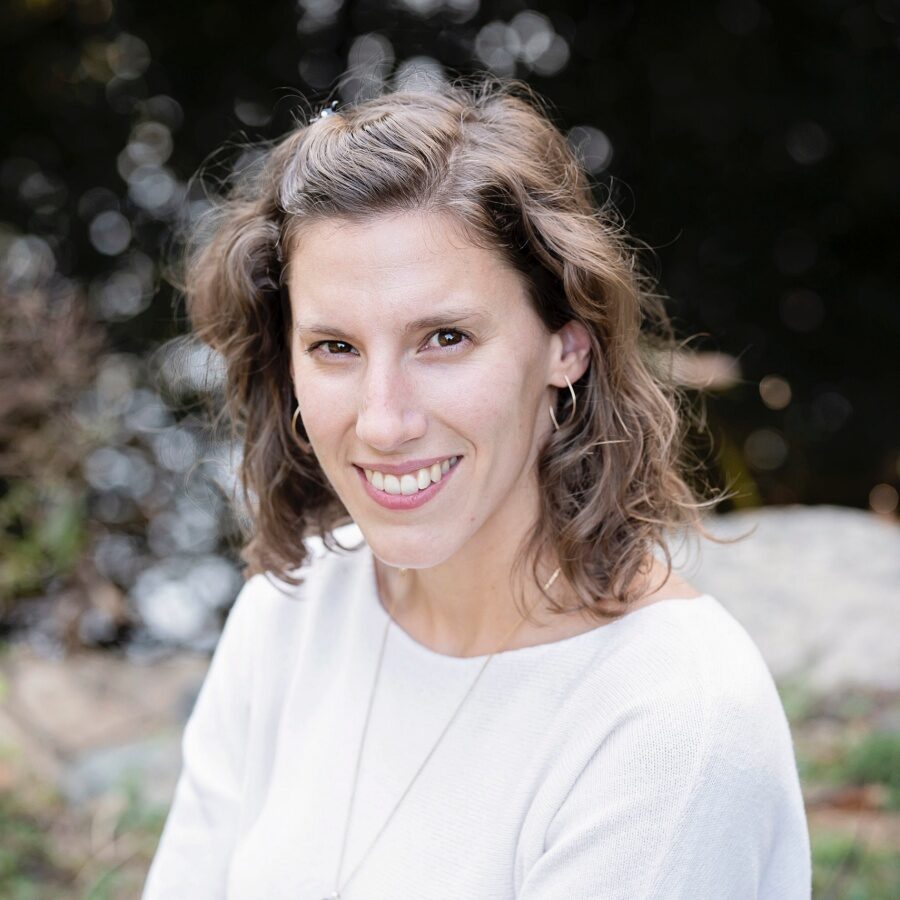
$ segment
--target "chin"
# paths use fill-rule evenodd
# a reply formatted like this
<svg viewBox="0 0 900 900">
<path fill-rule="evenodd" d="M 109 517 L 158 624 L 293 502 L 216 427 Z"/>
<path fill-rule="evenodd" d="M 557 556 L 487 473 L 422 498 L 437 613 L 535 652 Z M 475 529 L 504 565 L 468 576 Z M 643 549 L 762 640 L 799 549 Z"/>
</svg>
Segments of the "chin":
<svg viewBox="0 0 900 900">
<path fill-rule="evenodd" d="M 367 527 L 358 522 L 361 531 L 373 553 L 384 565 L 396 568 L 419 569 L 427 569 L 440 565 L 452 556 L 456 549 L 454 544 L 450 553 L 446 552 L 448 541 L 422 537 L 421 531 L 417 534 L 414 527 L 410 527 L 408 536 L 386 534 L 387 528 L 380 526 Z M 444 548 L 438 551 L 437 547 Z"/>
</svg>

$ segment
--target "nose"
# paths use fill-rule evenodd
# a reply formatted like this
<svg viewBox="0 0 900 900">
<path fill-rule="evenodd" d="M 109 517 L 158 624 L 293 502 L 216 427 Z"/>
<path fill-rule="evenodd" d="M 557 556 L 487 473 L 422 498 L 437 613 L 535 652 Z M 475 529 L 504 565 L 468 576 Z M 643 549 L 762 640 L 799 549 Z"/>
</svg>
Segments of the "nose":
<svg viewBox="0 0 900 900">
<path fill-rule="evenodd" d="M 370 447 L 384 453 L 396 451 L 408 442 L 424 435 L 426 428 L 426 416 L 417 401 L 417 394 L 412 380 L 399 366 L 388 364 L 368 366 L 362 387 L 356 426 L 356 432 L 359 439 Z"/>
</svg>

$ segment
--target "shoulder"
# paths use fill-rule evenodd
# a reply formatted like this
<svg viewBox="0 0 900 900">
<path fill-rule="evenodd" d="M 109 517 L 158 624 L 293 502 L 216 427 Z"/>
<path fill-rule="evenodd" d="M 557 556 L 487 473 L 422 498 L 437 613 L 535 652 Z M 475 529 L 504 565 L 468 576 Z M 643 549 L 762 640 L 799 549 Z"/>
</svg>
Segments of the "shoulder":
<svg viewBox="0 0 900 900">
<path fill-rule="evenodd" d="M 318 665 L 332 651 L 346 625 L 349 600 L 357 593 L 354 581 L 365 567 L 363 554 L 336 552 L 325 547 L 321 538 L 306 538 L 308 554 L 303 564 L 288 573 L 298 584 L 286 581 L 269 572 L 257 573 L 245 581 L 230 610 L 212 660 L 208 680 L 229 685 L 224 693 L 254 698 L 254 704 L 268 708 L 277 707 L 292 676 L 300 665 Z M 339 536 L 352 537 L 352 529 L 345 529 Z M 340 544 L 350 548 L 354 543 L 341 539 Z"/>
<path fill-rule="evenodd" d="M 728 831 L 729 840 L 739 840 L 740 827 L 731 819 L 749 816 L 758 832 L 753 839 L 768 846 L 772 836 L 785 821 L 798 841 L 803 837 L 803 806 L 789 726 L 772 675 L 750 635 L 714 596 L 704 595 L 695 599 L 667 600 L 642 608 L 600 630 L 607 631 L 579 692 L 577 737 L 567 740 L 567 758 L 577 763 L 553 789 L 566 797 L 546 837 L 552 840 L 583 822 L 599 805 L 610 804 L 630 810 L 642 821 L 666 823 L 676 844 L 696 839 L 696 847 L 711 846 L 718 832 Z"/>
<path fill-rule="evenodd" d="M 640 741 L 652 741 L 653 750 L 643 755 L 644 763 L 631 773 L 650 790 L 658 791 L 661 785 L 673 806 L 671 854 L 656 872 L 658 896 L 675 896 L 675 886 L 693 883 L 699 859 L 717 858 L 734 877 L 759 877 L 758 896 L 808 896 L 809 850 L 803 799 L 790 727 L 774 678 L 750 634 L 717 599 L 708 597 L 659 605 L 663 614 L 644 624 L 648 647 L 658 651 L 657 661 L 666 660 L 664 669 L 657 664 L 656 675 L 665 683 L 651 690 L 633 711 L 640 722 L 632 733 L 634 753 L 641 754 Z M 782 881 L 795 886 L 781 894 L 773 885 Z"/>
<path fill-rule="evenodd" d="M 663 665 L 671 674 L 664 682 L 702 685 L 710 701 L 739 692 L 756 693 L 763 685 L 772 684 L 772 676 L 756 644 L 745 628 L 715 595 L 703 594 L 693 597 L 665 598 L 633 610 L 605 628 L 622 631 L 616 647 L 622 662 L 649 677 Z"/>
<path fill-rule="evenodd" d="M 715 598 L 707 595 L 700 599 L 661 603 L 653 622 L 644 622 L 649 655 L 657 652 L 655 672 L 661 684 L 650 690 L 640 708 L 646 713 L 645 734 L 654 733 L 659 752 L 656 761 L 662 765 L 666 757 L 694 786 L 682 796 L 684 815 L 705 815 L 706 807 L 755 810 L 771 823 L 786 814 L 798 828 L 802 814 L 802 799 L 791 731 L 776 683 L 757 645 L 739 621 Z M 710 791 L 720 796 L 719 801 L 710 798 Z"/>
<path fill-rule="evenodd" d="M 328 547 L 323 539 L 314 535 L 302 539 L 307 552 L 304 562 L 287 573 L 297 584 L 280 577 L 269 571 L 258 573 L 247 579 L 238 595 L 235 605 L 239 603 L 243 606 L 274 604 L 284 601 L 290 603 L 306 599 L 312 595 L 314 586 L 324 578 L 337 573 L 332 570 L 345 570 L 361 560 L 361 554 L 357 551 L 362 532 L 354 522 L 332 530 L 331 537 L 336 543 L 334 549 Z"/>
<path fill-rule="evenodd" d="M 287 572 L 295 584 L 267 571 L 253 575 L 242 586 L 228 616 L 228 622 L 235 620 L 244 629 L 265 633 L 266 644 L 269 648 L 292 640 L 296 635 L 296 630 L 311 620 L 328 614 L 336 615 L 345 599 L 354 594 L 354 582 L 362 578 L 365 567 L 365 555 L 359 551 L 361 531 L 353 522 L 334 529 L 335 549 L 330 549 L 320 537 L 311 536 L 304 539 L 307 555 L 303 564 Z"/>
<path fill-rule="evenodd" d="M 615 721 L 629 724 L 628 732 L 642 740 L 653 734 L 653 745 L 663 755 L 678 754 L 684 767 L 708 764 L 710 758 L 749 761 L 755 757 L 759 764 L 784 765 L 793 759 L 788 724 L 773 677 L 755 642 L 736 618 L 711 594 L 689 599 L 669 599 L 638 609 L 599 630 L 606 633 L 599 642 L 582 690 L 584 702 L 593 705 L 599 701 Z"/>
</svg>

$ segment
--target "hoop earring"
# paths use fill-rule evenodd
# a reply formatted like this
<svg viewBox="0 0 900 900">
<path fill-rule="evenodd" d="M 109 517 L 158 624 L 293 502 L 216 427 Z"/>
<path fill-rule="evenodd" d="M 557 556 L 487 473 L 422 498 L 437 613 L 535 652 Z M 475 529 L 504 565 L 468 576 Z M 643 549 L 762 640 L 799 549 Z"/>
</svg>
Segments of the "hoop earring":
<svg viewBox="0 0 900 900">
<path fill-rule="evenodd" d="M 299 404 L 293 414 L 291 422 L 291 429 L 298 444 L 303 452 L 310 453 L 313 451 L 310 443 L 297 432 L 297 421 L 300 410 Z"/>
<path fill-rule="evenodd" d="M 574 389 L 567 375 L 564 376 L 564 377 L 571 395 L 572 397 L 572 407 L 569 418 L 566 423 L 567 427 L 574 419 L 577 401 Z M 561 430 L 555 416 L 554 410 L 552 405 L 549 405 L 549 412 L 556 431 Z"/>
</svg>

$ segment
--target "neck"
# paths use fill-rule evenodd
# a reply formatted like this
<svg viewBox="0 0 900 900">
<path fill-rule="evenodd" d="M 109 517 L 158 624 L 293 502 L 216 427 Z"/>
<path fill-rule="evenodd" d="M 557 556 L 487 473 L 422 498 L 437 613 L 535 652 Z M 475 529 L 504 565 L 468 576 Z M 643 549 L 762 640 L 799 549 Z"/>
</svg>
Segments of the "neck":
<svg viewBox="0 0 900 900">
<path fill-rule="evenodd" d="M 397 623 L 417 641 L 441 654 L 461 657 L 486 655 L 546 640 L 546 625 L 560 621 L 549 609 L 540 587 L 550 580 L 559 563 L 555 558 L 542 559 L 537 568 L 538 584 L 529 561 L 514 572 L 516 551 L 526 532 L 520 523 L 529 521 L 518 502 L 507 504 L 502 519 L 487 523 L 449 559 L 428 568 L 408 568 L 402 575 L 400 569 L 375 561 L 382 602 Z M 547 593 L 559 602 L 565 595 L 565 581 L 558 575 Z M 539 629 L 523 619 L 522 611 L 530 612 Z"/>
<path fill-rule="evenodd" d="M 523 617 L 522 610 L 532 612 L 531 619 L 540 623 L 538 627 L 543 628 L 550 622 L 549 611 L 537 585 L 532 590 L 524 589 L 517 599 L 510 587 L 495 581 L 493 590 L 484 584 L 472 584 L 474 600 L 463 601 L 465 587 L 457 576 L 449 581 L 435 577 L 431 569 L 426 577 L 421 570 L 410 569 L 403 575 L 396 569 L 384 566 L 376 560 L 382 602 L 398 625 L 418 642 L 441 654 L 459 657 L 482 656 L 539 642 L 531 636 L 533 627 Z M 553 572 L 548 570 L 543 574 L 543 583 L 547 582 Z M 558 587 L 560 581 L 558 577 L 553 585 Z M 558 596 L 551 588 L 548 593 Z M 447 591 L 441 592 L 441 584 Z"/>
</svg>

